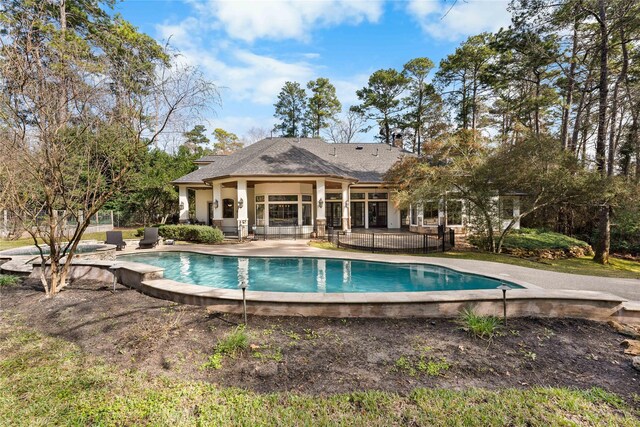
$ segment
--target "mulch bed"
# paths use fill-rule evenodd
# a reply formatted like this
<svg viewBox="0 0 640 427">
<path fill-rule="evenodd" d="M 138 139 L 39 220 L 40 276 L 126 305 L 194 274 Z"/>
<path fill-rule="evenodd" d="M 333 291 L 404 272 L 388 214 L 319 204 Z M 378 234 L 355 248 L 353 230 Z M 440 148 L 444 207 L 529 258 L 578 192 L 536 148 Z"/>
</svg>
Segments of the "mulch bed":
<svg viewBox="0 0 640 427">
<path fill-rule="evenodd" d="M 0 293 L 0 321 L 20 321 L 41 332 L 76 343 L 85 351 L 99 356 L 109 363 L 122 368 L 132 368 L 155 375 L 166 375 L 210 382 L 262 392 L 289 391 L 320 394 L 366 390 L 382 390 L 406 393 L 417 387 L 434 387 L 460 389 L 472 387 L 494 388 L 543 386 L 587 388 L 597 386 L 622 396 L 638 405 L 637 395 L 640 391 L 640 373 L 633 368 L 620 343 L 625 339 L 606 324 L 575 319 L 513 319 L 491 340 L 478 339 L 466 333 L 455 319 L 338 319 L 287 317 L 248 317 L 249 348 L 234 358 L 224 357 L 222 369 L 210 369 L 203 366 L 214 352 L 217 341 L 234 330 L 241 320 L 240 316 L 209 312 L 203 307 L 181 305 L 149 297 L 121 286 L 113 293 L 109 284 L 87 282 L 74 284 L 53 298 L 45 298 L 37 281 L 25 281 L 21 285 L 2 289 Z M 416 368 L 420 362 L 447 365 L 434 375 Z M 407 369 L 401 358 L 415 369 Z"/>
</svg>

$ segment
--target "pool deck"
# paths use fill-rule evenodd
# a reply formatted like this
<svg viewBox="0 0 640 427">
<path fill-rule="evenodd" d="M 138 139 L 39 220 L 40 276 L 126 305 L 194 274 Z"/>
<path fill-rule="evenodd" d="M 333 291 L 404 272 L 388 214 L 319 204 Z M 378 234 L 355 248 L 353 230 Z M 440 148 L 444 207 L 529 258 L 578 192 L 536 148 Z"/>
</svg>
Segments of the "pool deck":
<svg viewBox="0 0 640 427">
<path fill-rule="evenodd" d="M 457 270 L 496 277 L 502 277 L 506 280 L 522 283 L 529 288 L 537 287 L 552 290 L 574 290 L 606 292 L 633 301 L 640 301 L 640 279 L 610 278 L 563 273 L 485 261 L 440 258 L 433 256 L 426 257 L 405 255 L 373 254 L 356 252 L 328 250 L 309 246 L 307 240 L 284 240 L 282 241 L 256 241 L 232 245 L 211 246 L 207 245 L 191 245 L 161 246 L 155 250 L 191 250 L 199 252 L 222 255 L 241 256 L 311 257 L 330 258 L 403 263 L 423 263 L 452 268 Z M 140 250 L 130 249 L 123 253 L 140 253 Z"/>
</svg>

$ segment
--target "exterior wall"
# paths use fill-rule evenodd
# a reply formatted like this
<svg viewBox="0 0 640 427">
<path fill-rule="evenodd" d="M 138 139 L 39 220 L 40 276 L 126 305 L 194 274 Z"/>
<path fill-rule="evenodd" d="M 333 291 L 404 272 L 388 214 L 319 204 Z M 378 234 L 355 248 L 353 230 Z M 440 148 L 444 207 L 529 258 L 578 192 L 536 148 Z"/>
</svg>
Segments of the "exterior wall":
<svg viewBox="0 0 640 427">
<path fill-rule="evenodd" d="M 462 225 L 450 225 L 447 221 L 447 214 L 442 200 L 439 204 L 438 220 L 437 224 L 426 224 L 424 218 L 423 206 L 418 204 L 416 212 L 417 220 L 410 219 L 411 223 L 409 228 L 411 232 L 422 233 L 436 233 L 438 224 L 443 224 L 447 227 L 453 229 L 456 234 L 467 234 L 469 224 L 473 223 L 474 217 L 469 214 L 467 205 L 463 203 L 462 221 Z M 496 205 L 499 205 L 499 199 L 513 200 L 513 217 L 520 215 L 520 196 L 507 196 L 500 198 L 496 195 L 495 200 Z M 497 221 L 502 230 L 507 227 L 511 220 L 511 218 Z M 514 225 L 511 229 L 520 229 L 520 219 Z M 502 212 L 500 208 L 500 216 Z"/>
<path fill-rule="evenodd" d="M 203 189 L 201 190 L 195 190 L 195 211 L 196 221 L 201 222 L 207 224 L 208 220 L 208 203 L 212 202 L 212 191 L 209 189 Z"/>
<path fill-rule="evenodd" d="M 223 199 L 219 202 L 222 204 L 224 199 L 234 199 L 234 218 L 224 218 L 222 221 L 222 226 L 226 228 L 234 228 L 234 229 L 238 227 L 237 218 L 237 212 L 238 208 L 237 203 L 237 192 L 235 188 L 222 188 L 221 194 Z"/>
</svg>

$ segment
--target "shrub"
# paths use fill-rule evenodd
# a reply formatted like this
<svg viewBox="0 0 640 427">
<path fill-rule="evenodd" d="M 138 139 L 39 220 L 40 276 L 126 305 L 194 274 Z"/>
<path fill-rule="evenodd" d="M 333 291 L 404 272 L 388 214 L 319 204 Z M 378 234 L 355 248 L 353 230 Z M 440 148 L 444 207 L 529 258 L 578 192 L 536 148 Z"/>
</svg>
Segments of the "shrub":
<svg viewBox="0 0 640 427">
<path fill-rule="evenodd" d="M 18 277 L 9 275 L 0 275 L 0 287 L 5 287 L 14 286 L 18 284 L 20 280 Z"/>
<path fill-rule="evenodd" d="M 232 332 L 224 338 L 219 341 L 216 346 L 216 353 L 217 353 L 234 357 L 237 353 L 242 351 L 248 347 L 248 336 L 245 330 L 245 326 L 239 326 Z"/>
<path fill-rule="evenodd" d="M 460 317 L 460 321 L 462 328 L 473 336 L 483 339 L 491 339 L 496 333 L 500 323 L 500 320 L 494 316 L 484 316 L 478 315 L 469 309 L 464 309 Z"/>
<path fill-rule="evenodd" d="M 186 241 L 200 243 L 218 243 L 224 240 L 224 236 L 221 230 L 209 226 L 193 225 L 188 225 L 161 225 L 159 228 L 159 233 L 163 238 L 168 239 Z"/>
</svg>

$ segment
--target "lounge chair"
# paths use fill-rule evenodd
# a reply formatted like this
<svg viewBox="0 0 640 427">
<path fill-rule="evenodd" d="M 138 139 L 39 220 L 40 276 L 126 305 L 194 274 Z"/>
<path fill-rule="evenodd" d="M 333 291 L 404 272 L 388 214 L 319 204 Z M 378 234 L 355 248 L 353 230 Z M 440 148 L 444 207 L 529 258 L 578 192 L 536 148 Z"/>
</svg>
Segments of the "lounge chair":
<svg viewBox="0 0 640 427">
<path fill-rule="evenodd" d="M 139 247 L 142 248 L 149 247 L 153 248 L 158 244 L 159 240 L 158 228 L 154 227 L 149 228 L 144 228 L 144 234 L 143 239 L 139 241 Z"/>
<path fill-rule="evenodd" d="M 123 240 L 123 236 L 121 231 L 107 231 L 106 234 L 106 239 L 105 243 L 107 244 L 116 245 L 116 250 L 120 251 L 121 250 L 126 246 L 126 242 Z"/>
</svg>

